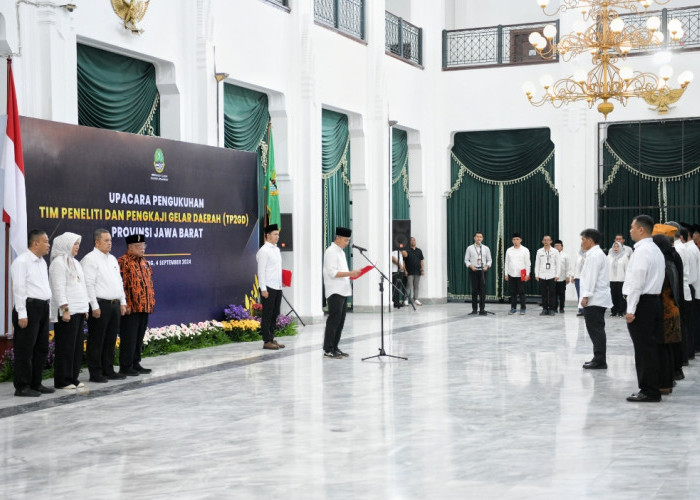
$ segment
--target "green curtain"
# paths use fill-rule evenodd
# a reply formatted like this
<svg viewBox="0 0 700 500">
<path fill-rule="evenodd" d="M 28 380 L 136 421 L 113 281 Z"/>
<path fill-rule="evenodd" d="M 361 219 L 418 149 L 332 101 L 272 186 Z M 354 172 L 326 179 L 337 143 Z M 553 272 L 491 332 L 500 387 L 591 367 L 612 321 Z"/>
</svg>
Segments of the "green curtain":
<svg viewBox="0 0 700 500">
<path fill-rule="evenodd" d="M 334 241 L 335 233 L 335 228 L 339 226 L 351 228 L 350 197 L 350 149 L 348 119 L 346 115 L 323 109 L 322 114 L 322 181 L 323 203 L 323 250 Z M 344 249 L 348 262 L 348 268 L 352 268 L 350 248 Z"/>
<path fill-rule="evenodd" d="M 77 44 L 78 116 L 78 121 L 80 125 L 154 136 L 160 136 L 160 107 L 159 94 L 156 84 L 156 73 L 153 64 L 81 44 Z"/>
<path fill-rule="evenodd" d="M 658 222 L 675 221 L 692 222 L 700 220 L 700 120 L 684 120 L 628 123 L 610 125 L 607 130 L 607 138 L 603 146 L 603 165 L 599 201 L 599 228 L 603 234 L 605 247 L 609 247 L 617 232 L 626 234 L 631 220 L 640 213 L 648 214 Z"/>
<path fill-rule="evenodd" d="M 271 130 L 268 106 L 268 98 L 266 94 L 224 82 L 224 146 L 228 148 L 254 152 L 258 154 L 258 203 L 259 223 L 260 227 L 264 226 L 266 213 L 265 187 Z M 260 237 L 262 241 L 262 231 Z"/>
<path fill-rule="evenodd" d="M 393 220 L 410 219 L 409 187 L 408 164 L 408 149 L 407 132 L 396 128 L 392 128 L 392 216 Z"/>
<path fill-rule="evenodd" d="M 503 299 L 509 294 L 503 276 L 504 253 L 511 244 L 511 234 L 516 231 L 523 236 L 523 245 L 530 250 L 533 263 L 543 235 L 548 234 L 556 239 L 559 225 L 558 193 L 554 185 L 554 146 L 550 139 L 549 128 L 459 133 L 455 135 L 451 158 L 451 173 L 453 185 L 447 200 L 448 274 L 448 298 L 466 298 L 472 291 L 464 258 L 466 248 L 473 243 L 473 236 L 476 231 L 484 233 L 484 242 L 491 250 L 493 262 L 487 281 L 487 294 L 490 299 Z M 526 285 L 527 295 L 539 295 L 536 284 L 534 279 Z"/>
</svg>

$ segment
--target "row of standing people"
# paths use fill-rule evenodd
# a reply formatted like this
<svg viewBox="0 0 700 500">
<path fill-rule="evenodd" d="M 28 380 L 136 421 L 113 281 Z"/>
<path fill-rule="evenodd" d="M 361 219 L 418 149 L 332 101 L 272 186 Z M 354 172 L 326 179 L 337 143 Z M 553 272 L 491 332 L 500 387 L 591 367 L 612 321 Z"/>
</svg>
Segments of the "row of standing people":
<svg viewBox="0 0 700 500">
<path fill-rule="evenodd" d="M 593 359 L 583 364 L 583 369 L 607 369 L 604 310 L 611 307 L 613 317 L 623 311 L 635 352 L 635 362 L 639 391 L 626 398 L 632 402 L 659 402 L 662 394 L 670 394 L 677 381 L 685 377 L 682 369 L 695 354 L 695 338 L 700 339 L 697 328 L 700 317 L 700 301 L 693 297 L 700 286 L 700 248 L 700 226 L 692 226 L 690 231 L 676 223 L 655 224 L 650 216 L 640 215 L 633 220 L 630 227 L 630 236 L 635 243 L 633 252 L 629 255 L 619 237 L 606 258 L 599 246 L 600 234 L 596 229 L 586 229 L 581 233 L 583 257 L 580 279 L 580 303 L 588 332 L 593 344 Z M 622 281 L 620 296 L 624 302 L 614 304 L 613 284 Z M 695 241 L 690 238 L 693 233 Z"/>
<path fill-rule="evenodd" d="M 110 233 L 103 228 L 93 232 L 94 248 L 80 261 L 76 260 L 81 241 L 81 235 L 69 232 L 56 237 L 51 247 L 47 233 L 33 229 L 28 236 L 28 249 L 14 260 L 11 269 L 13 299 L 14 355 L 15 359 L 14 382 L 16 396 L 35 397 L 56 391 L 42 384 L 42 372 L 47 360 L 50 323 L 54 323 L 55 356 L 54 365 L 54 388 L 70 390 L 85 386 L 79 379 L 82 364 L 84 321 L 88 323 L 87 362 L 90 382 L 101 383 L 152 372 L 140 364 L 144 336 L 155 302 L 151 268 L 144 256 L 146 245 L 144 235 L 132 235 L 126 238 L 127 250 L 118 260 L 111 254 L 112 242 Z M 113 369 L 117 336 L 120 336 L 119 373 Z M 50 267 L 43 258 L 50 253 Z"/>
</svg>

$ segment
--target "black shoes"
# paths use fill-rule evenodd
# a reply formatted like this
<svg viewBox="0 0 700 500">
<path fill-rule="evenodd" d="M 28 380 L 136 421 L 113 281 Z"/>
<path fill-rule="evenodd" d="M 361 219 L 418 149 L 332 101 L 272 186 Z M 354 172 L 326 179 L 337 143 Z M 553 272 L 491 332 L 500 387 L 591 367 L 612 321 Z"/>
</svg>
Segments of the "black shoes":
<svg viewBox="0 0 700 500">
<path fill-rule="evenodd" d="M 473 311 L 468 314 L 470 315 L 476 315 L 479 313 L 475 310 L 473 310 Z"/>
<path fill-rule="evenodd" d="M 636 393 L 626 398 L 627 401 L 632 402 L 648 403 L 661 402 L 661 396 L 653 397 L 647 395 L 641 392 Z"/>
<path fill-rule="evenodd" d="M 50 394 L 55 392 L 55 389 L 51 388 L 41 385 L 37 386 L 39 387 L 32 388 L 33 390 L 38 392 L 42 394 Z"/>
<path fill-rule="evenodd" d="M 126 378 L 126 375 L 120 374 L 115 372 L 115 373 L 106 374 L 105 377 L 109 380 L 122 380 Z"/>
<path fill-rule="evenodd" d="M 20 397 L 38 397 L 42 394 L 40 392 L 29 387 L 26 387 L 22 389 L 16 389 L 14 395 Z"/>
<path fill-rule="evenodd" d="M 127 368 L 123 369 L 120 369 L 119 374 L 121 374 L 127 376 L 138 376 L 139 372 L 133 368 Z"/>
<path fill-rule="evenodd" d="M 90 382 L 101 383 L 106 383 L 108 382 L 108 378 L 104 376 L 98 375 L 100 376 L 91 376 L 89 379 Z"/>
<path fill-rule="evenodd" d="M 327 358 L 338 359 L 342 359 L 343 355 L 338 352 L 336 352 L 324 351 L 324 357 Z"/>
<path fill-rule="evenodd" d="M 479 315 L 486 316 L 488 313 L 484 310 L 485 311 L 481 311 L 480 310 Z"/>
<path fill-rule="evenodd" d="M 339 349 L 336 349 L 335 354 L 339 354 L 342 357 L 349 357 L 349 354 L 348 354 L 344 352 Z"/>
<path fill-rule="evenodd" d="M 674 374 L 674 380 L 679 381 L 679 380 L 683 380 L 685 377 L 683 372 L 682 369 L 678 369 L 680 370 L 676 370 Z"/>
<path fill-rule="evenodd" d="M 135 363 L 133 366 L 134 369 L 140 374 L 150 374 L 152 371 L 152 369 L 145 368 L 140 365 L 139 363 Z"/>
<path fill-rule="evenodd" d="M 607 369 L 607 365 L 606 363 L 602 363 L 591 361 L 590 361 L 583 364 L 583 368 L 586 369 Z"/>
</svg>

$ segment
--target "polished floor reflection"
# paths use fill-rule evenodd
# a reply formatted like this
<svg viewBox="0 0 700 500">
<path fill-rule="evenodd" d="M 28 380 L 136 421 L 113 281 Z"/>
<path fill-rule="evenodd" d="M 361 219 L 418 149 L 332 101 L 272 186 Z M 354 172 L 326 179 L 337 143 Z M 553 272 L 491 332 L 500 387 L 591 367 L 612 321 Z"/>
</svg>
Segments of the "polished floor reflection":
<svg viewBox="0 0 700 500">
<path fill-rule="evenodd" d="M 580 367 L 593 353 L 582 321 L 573 311 L 543 319 L 533 305 L 525 316 L 508 316 L 506 306 L 492 305 L 493 316 L 468 316 L 468 304 L 424 305 L 415 312 L 404 309 L 385 315 L 386 353 L 409 357 L 407 361 L 385 358 L 362 362 L 360 358 L 378 353 L 379 314 L 349 314 L 341 348 L 352 355 L 348 360 L 322 358 L 323 324 L 307 326 L 279 352 L 261 351 L 259 343 L 232 345 L 148 359 L 154 374 L 105 385 L 90 384 L 78 394 L 65 392 L 30 400 L 13 397 L 11 383 L 0 384 L 0 498 L 186 498 L 398 499 L 411 498 L 604 498 L 609 499 L 698 498 L 700 494 L 700 396 L 698 386 L 700 360 L 685 368 L 686 377 L 661 404 L 629 404 L 624 398 L 637 390 L 631 343 L 623 319 L 607 318 L 609 370 L 587 372 Z"/>
</svg>

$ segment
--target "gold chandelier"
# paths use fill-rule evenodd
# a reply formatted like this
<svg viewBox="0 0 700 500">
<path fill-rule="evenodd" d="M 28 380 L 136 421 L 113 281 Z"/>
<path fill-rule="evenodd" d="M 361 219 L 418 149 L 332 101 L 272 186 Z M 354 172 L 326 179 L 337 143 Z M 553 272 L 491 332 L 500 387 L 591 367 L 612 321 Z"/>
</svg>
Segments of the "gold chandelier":
<svg viewBox="0 0 700 500">
<path fill-rule="evenodd" d="M 531 104 L 538 106 L 548 102 L 557 107 L 574 101 L 586 101 L 591 108 L 596 101 L 601 101 L 596 108 L 606 117 L 615 108 L 611 100 L 617 100 L 625 106 L 629 97 L 642 98 L 661 114 L 668 112 L 668 105 L 678 101 L 693 78 L 692 71 L 683 71 L 678 78 L 680 88 L 671 89 L 667 83 L 673 74 L 673 68 L 667 64 L 661 67 L 659 74 L 637 71 L 626 65 L 618 68 L 618 60 L 624 60 L 632 50 L 658 46 L 664 41 L 664 32 L 660 31 L 661 21 L 656 15 L 647 19 L 646 28 L 638 29 L 625 23 L 620 14 L 621 9 L 634 13 L 644 12 L 652 3 L 663 5 L 670 0 L 561 0 L 559 8 L 551 14 L 545 11 L 551 0 L 536 0 L 546 14 L 552 16 L 561 11 L 578 9 L 584 18 L 575 22 L 571 33 L 555 41 L 557 30 L 554 25 L 546 25 L 542 33 L 533 32 L 528 39 L 539 55 L 546 59 L 552 59 L 558 54 L 566 61 L 581 54 L 590 53 L 592 60 L 593 68 L 587 72 L 582 69 L 576 70 L 572 76 L 554 81 L 551 75 L 544 75 L 539 79 L 545 94 L 538 99 L 535 95 L 535 85 L 531 82 L 524 82 L 523 90 Z M 681 22 L 674 18 L 666 25 L 669 36 L 675 43 L 685 35 Z"/>
</svg>

